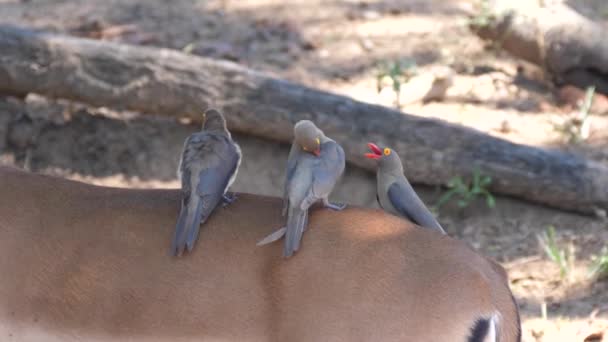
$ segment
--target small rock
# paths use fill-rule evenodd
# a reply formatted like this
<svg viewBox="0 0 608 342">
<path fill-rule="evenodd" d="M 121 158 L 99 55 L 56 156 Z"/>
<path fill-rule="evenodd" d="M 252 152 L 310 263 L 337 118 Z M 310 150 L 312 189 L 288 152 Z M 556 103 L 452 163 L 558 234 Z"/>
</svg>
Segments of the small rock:
<svg viewBox="0 0 608 342">
<path fill-rule="evenodd" d="M 307 39 L 305 40 L 303 40 L 301 44 L 302 49 L 307 50 L 314 50 L 318 48 L 319 46 L 319 44 L 315 41 Z"/>
<path fill-rule="evenodd" d="M 380 18 L 381 16 L 379 12 L 371 10 L 366 10 L 362 13 L 362 17 L 365 19 L 370 20 L 374 20 Z"/>
<path fill-rule="evenodd" d="M 368 38 L 362 38 L 360 42 L 361 45 L 363 49 L 367 51 L 371 51 L 375 46 L 375 44 Z"/>
<path fill-rule="evenodd" d="M 453 85 L 453 79 L 452 75 L 440 76 L 436 75 L 430 88 L 426 95 L 422 99 L 423 103 L 427 103 L 433 101 L 444 101 L 448 89 Z"/>
<path fill-rule="evenodd" d="M 512 132 L 512 128 L 508 120 L 503 120 L 501 123 L 501 125 L 499 131 L 506 134 Z"/>
<path fill-rule="evenodd" d="M 606 219 L 607 215 L 606 211 L 602 209 L 596 207 L 595 209 L 594 207 L 594 212 L 595 216 L 601 219 Z"/>
<path fill-rule="evenodd" d="M 328 50 L 324 49 L 320 49 L 318 53 L 320 58 L 325 58 L 329 57 L 330 54 Z"/>
<path fill-rule="evenodd" d="M 417 102 L 421 102 L 426 103 L 434 101 L 442 101 L 445 99 L 448 89 L 453 85 L 453 73 L 451 69 L 447 68 L 438 68 L 429 72 L 428 72 L 417 75 L 413 77 L 404 85 L 402 85 L 400 93 L 401 104 L 405 104 Z"/>
</svg>

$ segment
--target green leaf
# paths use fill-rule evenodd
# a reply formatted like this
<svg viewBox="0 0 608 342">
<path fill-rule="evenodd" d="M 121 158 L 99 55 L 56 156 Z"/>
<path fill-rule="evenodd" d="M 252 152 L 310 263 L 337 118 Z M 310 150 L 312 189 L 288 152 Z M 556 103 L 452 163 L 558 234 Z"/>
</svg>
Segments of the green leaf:
<svg viewBox="0 0 608 342">
<path fill-rule="evenodd" d="M 480 186 L 483 187 L 487 186 L 487 185 L 491 184 L 492 178 L 488 176 L 486 176 L 482 178 L 480 182 Z"/>
<path fill-rule="evenodd" d="M 456 192 L 452 190 L 450 190 L 442 195 L 439 199 L 436 204 L 436 207 L 439 208 L 449 200 Z"/>
<path fill-rule="evenodd" d="M 461 208 L 463 208 L 467 206 L 469 202 L 466 200 L 462 199 L 457 201 L 457 205 Z"/>
<path fill-rule="evenodd" d="M 490 194 L 488 193 L 486 196 L 487 206 L 490 208 L 494 208 L 495 206 L 495 201 L 494 197 Z"/>
<path fill-rule="evenodd" d="M 393 80 L 393 89 L 395 92 L 399 92 L 400 90 L 401 85 L 399 81 L 395 80 Z"/>
<path fill-rule="evenodd" d="M 480 173 L 476 166 L 476 168 L 473 171 L 473 184 L 475 185 L 479 184 Z"/>
<path fill-rule="evenodd" d="M 456 176 L 450 179 L 447 184 L 449 190 L 441 196 L 436 205 L 437 208 L 439 208 L 450 199 L 455 198 L 457 199 L 457 205 L 462 208 L 467 206 L 479 196 L 484 196 L 487 204 L 489 208 L 493 208 L 495 206 L 495 202 L 494 198 L 491 194 L 485 187 L 491 183 L 491 178 L 482 174 L 479 169 L 475 168 L 472 175 L 471 181 L 466 181 L 460 176 Z"/>
<path fill-rule="evenodd" d="M 455 187 L 457 184 L 459 180 L 456 176 L 455 178 L 450 179 L 447 184 L 448 187 L 451 188 Z"/>
</svg>

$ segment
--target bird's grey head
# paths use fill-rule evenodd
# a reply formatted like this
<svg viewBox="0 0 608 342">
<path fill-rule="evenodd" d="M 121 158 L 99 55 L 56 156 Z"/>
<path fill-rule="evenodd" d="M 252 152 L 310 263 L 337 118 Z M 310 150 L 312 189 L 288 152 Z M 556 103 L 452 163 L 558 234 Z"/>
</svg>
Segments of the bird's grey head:
<svg viewBox="0 0 608 342">
<path fill-rule="evenodd" d="M 323 132 L 311 121 L 307 120 L 300 120 L 294 127 L 294 141 L 306 152 L 314 154 L 318 156 L 320 153 L 320 149 L 321 141 L 324 136 Z"/>
<path fill-rule="evenodd" d="M 378 164 L 378 170 L 385 172 L 398 172 L 403 173 L 403 168 L 402 163 L 400 158 L 396 152 L 390 148 L 386 147 L 382 149 L 376 145 L 372 143 L 368 143 L 368 146 L 373 153 L 366 153 L 365 156 L 370 159 L 376 160 Z"/>
<path fill-rule="evenodd" d="M 210 130 L 223 131 L 227 132 L 226 122 L 222 114 L 218 110 L 214 109 L 207 109 L 203 114 L 203 123 L 202 130 Z"/>
</svg>

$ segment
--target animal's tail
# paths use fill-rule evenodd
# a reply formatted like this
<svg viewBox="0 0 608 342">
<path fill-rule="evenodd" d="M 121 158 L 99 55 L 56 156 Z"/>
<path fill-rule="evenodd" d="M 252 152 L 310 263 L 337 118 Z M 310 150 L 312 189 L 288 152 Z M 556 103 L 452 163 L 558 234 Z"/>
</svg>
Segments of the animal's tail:
<svg viewBox="0 0 608 342">
<path fill-rule="evenodd" d="M 299 208 L 290 207 L 288 213 L 287 226 L 285 239 L 284 252 L 284 257 L 289 257 L 293 255 L 299 248 L 302 236 L 306 226 L 307 222 L 308 210 L 302 210 Z"/>
</svg>

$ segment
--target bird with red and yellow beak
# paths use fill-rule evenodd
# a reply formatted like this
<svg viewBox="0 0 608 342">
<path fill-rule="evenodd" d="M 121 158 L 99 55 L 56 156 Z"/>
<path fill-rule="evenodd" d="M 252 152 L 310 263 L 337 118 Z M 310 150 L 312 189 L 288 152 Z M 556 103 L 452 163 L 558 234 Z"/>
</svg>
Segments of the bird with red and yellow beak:
<svg viewBox="0 0 608 342">
<path fill-rule="evenodd" d="M 257 245 L 264 245 L 277 240 L 285 234 L 284 256 L 288 257 L 298 250 L 303 233 L 306 227 L 309 209 L 315 202 L 322 201 L 324 207 L 334 210 L 342 210 L 346 205 L 329 203 L 328 198 L 337 182 L 342 176 L 345 166 L 345 155 L 341 146 L 333 140 L 327 137 L 311 120 L 300 120 L 294 127 L 294 138 L 288 158 L 283 198 L 284 202 L 283 215 L 287 214 L 287 222 L 286 226 L 276 231 L 260 241 Z"/>
<path fill-rule="evenodd" d="M 445 234 L 444 230 L 416 193 L 405 176 L 401 159 L 395 151 L 387 147 L 381 148 L 372 143 L 367 143 L 372 153 L 366 153 L 364 156 L 377 162 L 377 199 L 381 207 L 386 211 L 405 218 L 420 226 L 437 230 Z"/>
</svg>

